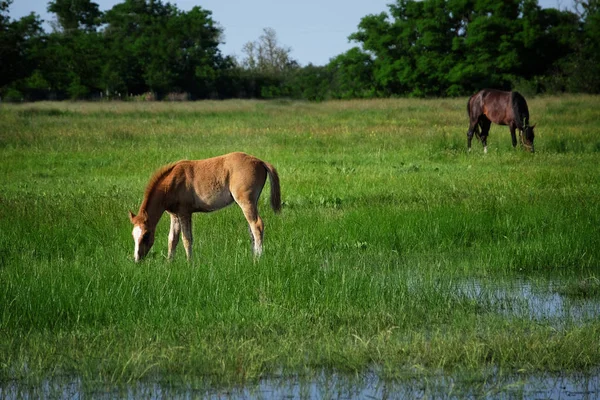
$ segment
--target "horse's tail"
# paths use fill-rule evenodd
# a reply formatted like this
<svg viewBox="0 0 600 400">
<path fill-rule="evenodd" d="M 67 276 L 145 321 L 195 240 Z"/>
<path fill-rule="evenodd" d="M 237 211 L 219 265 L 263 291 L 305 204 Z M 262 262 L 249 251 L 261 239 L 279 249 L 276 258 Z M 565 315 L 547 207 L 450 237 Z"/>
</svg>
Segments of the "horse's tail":
<svg viewBox="0 0 600 400">
<path fill-rule="evenodd" d="M 277 213 L 280 212 L 282 204 L 281 203 L 281 193 L 279 177 L 277 172 L 274 166 L 267 162 L 263 161 L 263 164 L 267 171 L 269 176 L 271 191 L 271 195 L 270 200 L 272 209 Z"/>
<path fill-rule="evenodd" d="M 467 103 L 467 112 L 473 131 L 478 139 L 480 139 L 480 134 L 479 125 L 477 122 L 483 111 L 481 106 L 482 100 L 481 101 L 482 91 L 480 91 L 470 97 Z"/>
<path fill-rule="evenodd" d="M 475 95 L 472 95 L 469 99 L 467 103 L 467 113 L 470 119 L 471 115 L 471 103 Z"/>
<path fill-rule="evenodd" d="M 525 99 L 520 93 L 516 92 L 511 92 L 511 103 L 514 117 L 518 129 L 522 130 L 529 125 L 529 113 L 527 104 Z"/>
</svg>

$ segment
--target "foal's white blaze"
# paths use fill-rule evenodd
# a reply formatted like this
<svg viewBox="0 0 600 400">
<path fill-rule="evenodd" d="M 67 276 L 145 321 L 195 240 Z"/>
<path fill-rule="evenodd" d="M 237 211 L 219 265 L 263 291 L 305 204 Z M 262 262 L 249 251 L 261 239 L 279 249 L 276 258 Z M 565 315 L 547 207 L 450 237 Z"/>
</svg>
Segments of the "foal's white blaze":
<svg viewBox="0 0 600 400">
<path fill-rule="evenodd" d="M 133 230 L 132 235 L 133 235 L 135 248 L 134 249 L 134 258 L 136 262 L 139 261 L 139 247 L 142 235 L 142 229 L 138 226 L 136 225 Z"/>
</svg>

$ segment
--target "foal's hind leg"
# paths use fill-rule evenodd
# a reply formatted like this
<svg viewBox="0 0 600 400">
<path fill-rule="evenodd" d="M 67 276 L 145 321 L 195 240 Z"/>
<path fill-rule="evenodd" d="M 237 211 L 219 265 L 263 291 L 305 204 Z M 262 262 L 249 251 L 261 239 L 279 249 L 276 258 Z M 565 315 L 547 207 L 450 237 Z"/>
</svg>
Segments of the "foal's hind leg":
<svg viewBox="0 0 600 400">
<path fill-rule="evenodd" d="M 192 233 L 192 223 L 191 214 L 189 215 L 183 215 L 179 216 L 179 220 L 181 228 L 183 235 L 183 242 L 188 262 L 192 261 L 192 246 L 193 242 Z"/>
<path fill-rule="evenodd" d="M 168 257 L 171 261 L 174 257 L 176 248 L 180 237 L 181 227 L 178 216 L 169 212 L 170 218 L 170 230 L 168 238 Z"/>
<path fill-rule="evenodd" d="M 259 215 L 256 202 L 237 202 L 242 210 L 247 221 L 252 235 L 253 241 L 253 251 L 255 256 L 260 256 L 262 253 L 262 246 L 264 230 L 264 225 L 262 220 Z"/>
</svg>

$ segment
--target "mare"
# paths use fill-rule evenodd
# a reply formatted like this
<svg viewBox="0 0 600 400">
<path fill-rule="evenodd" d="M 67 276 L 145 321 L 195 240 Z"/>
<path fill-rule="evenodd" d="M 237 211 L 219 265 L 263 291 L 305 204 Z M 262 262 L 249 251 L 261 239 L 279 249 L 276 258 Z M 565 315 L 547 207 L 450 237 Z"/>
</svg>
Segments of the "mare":
<svg viewBox="0 0 600 400">
<path fill-rule="evenodd" d="M 240 207 L 249 225 L 255 257 L 262 253 L 264 224 L 258 213 L 257 204 L 268 174 L 270 181 L 271 193 L 270 202 L 274 211 L 279 212 L 281 208 L 281 201 L 279 177 L 274 166 L 253 156 L 239 152 L 235 152 L 212 158 L 192 161 L 184 160 L 169 164 L 158 169 L 151 178 L 146 188 L 143 201 L 136 216 L 129 210 L 129 219 L 134 226 L 132 234 L 134 239 L 134 258 L 136 262 L 144 258 L 153 245 L 156 226 L 165 211 L 170 215 L 170 232 L 168 238 L 168 258 L 173 259 L 181 232 L 183 232 L 183 242 L 188 261 L 192 261 L 192 212 L 210 212 L 226 207 L 235 201 Z"/>
<path fill-rule="evenodd" d="M 484 89 L 471 96 L 468 102 L 467 107 L 470 123 L 467 134 L 468 142 L 468 150 L 471 151 L 471 141 L 474 133 L 480 139 L 484 147 L 484 152 L 487 153 L 487 139 L 492 121 L 493 122 L 500 125 L 508 125 L 511 133 L 513 147 L 516 147 L 517 143 L 515 132 L 518 128 L 521 141 L 524 147 L 530 152 L 534 152 L 534 129 L 535 125 L 529 125 L 529 112 L 527 104 L 523 96 L 517 92 L 512 92 L 489 89 Z M 478 131 L 481 127 L 481 133 Z"/>
</svg>

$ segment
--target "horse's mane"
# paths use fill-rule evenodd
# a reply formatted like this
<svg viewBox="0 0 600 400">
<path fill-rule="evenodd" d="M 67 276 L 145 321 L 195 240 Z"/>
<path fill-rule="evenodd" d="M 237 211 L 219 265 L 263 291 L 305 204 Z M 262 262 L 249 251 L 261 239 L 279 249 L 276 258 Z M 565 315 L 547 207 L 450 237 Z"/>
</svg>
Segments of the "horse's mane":
<svg viewBox="0 0 600 400">
<path fill-rule="evenodd" d="M 176 165 L 182 161 L 178 161 L 163 166 L 156 170 L 150 179 L 146 187 L 144 194 L 144 199 L 140 209 L 145 209 L 151 195 L 153 191 L 157 184 L 161 181 L 163 177 L 170 173 Z"/>
<path fill-rule="evenodd" d="M 513 91 L 511 94 L 511 102 L 516 124 L 519 129 L 522 129 L 528 125 L 529 125 L 529 113 L 527 104 L 523 96 L 518 92 Z"/>
</svg>

